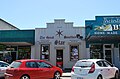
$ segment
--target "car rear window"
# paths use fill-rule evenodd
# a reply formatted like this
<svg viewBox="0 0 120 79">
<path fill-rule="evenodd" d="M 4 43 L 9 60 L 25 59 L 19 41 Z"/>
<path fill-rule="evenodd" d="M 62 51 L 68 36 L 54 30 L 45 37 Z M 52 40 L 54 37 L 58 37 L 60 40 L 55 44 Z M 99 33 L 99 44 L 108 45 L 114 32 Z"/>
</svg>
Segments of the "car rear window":
<svg viewBox="0 0 120 79">
<path fill-rule="evenodd" d="M 7 67 L 9 64 L 2 62 L 0 62 L 0 67 Z"/>
<path fill-rule="evenodd" d="M 77 63 L 76 61 L 75 67 L 92 67 L 90 66 L 94 63 L 90 61 L 78 61 Z"/>
<path fill-rule="evenodd" d="M 17 62 L 16 61 L 12 62 L 9 66 L 11 68 L 19 68 L 19 67 L 21 64 L 21 62 Z"/>
</svg>

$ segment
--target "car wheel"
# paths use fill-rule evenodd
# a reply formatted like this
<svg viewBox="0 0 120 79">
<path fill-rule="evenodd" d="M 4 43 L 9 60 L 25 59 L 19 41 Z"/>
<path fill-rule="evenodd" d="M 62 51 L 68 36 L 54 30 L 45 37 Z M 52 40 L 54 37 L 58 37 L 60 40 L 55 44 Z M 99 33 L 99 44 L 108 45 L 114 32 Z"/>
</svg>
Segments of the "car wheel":
<svg viewBox="0 0 120 79">
<path fill-rule="evenodd" d="M 28 77 L 30 76 L 24 75 L 19 79 L 31 79 Z"/>
<path fill-rule="evenodd" d="M 96 78 L 99 79 L 103 79 L 101 75 L 100 75 Z"/>
<path fill-rule="evenodd" d="M 117 72 L 116 71 L 114 79 L 119 79 L 119 73 Z"/>
<path fill-rule="evenodd" d="M 54 79 L 60 79 L 60 72 L 55 72 L 54 77 Z"/>
</svg>

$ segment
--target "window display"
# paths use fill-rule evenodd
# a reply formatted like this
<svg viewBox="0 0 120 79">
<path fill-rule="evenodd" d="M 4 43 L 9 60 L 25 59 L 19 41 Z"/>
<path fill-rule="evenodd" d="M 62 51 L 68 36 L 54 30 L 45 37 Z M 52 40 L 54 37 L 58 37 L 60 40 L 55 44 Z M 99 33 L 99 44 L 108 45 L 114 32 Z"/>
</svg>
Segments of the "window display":
<svg viewBox="0 0 120 79">
<path fill-rule="evenodd" d="M 104 57 L 103 52 L 103 45 L 91 45 L 90 48 L 90 58 L 95 58 L 96 59 L 103 58 Z"/>
<path fill-rule="evenodd" d="M 76 46 L 71 46 L 70 44 L 70 60 L 78 60 L 79 58 L 79 46 L 78 45 Z"/>
<path fill-rule="evenodd" d="M 41 52 L 42 56 L 40 57 L 44 60 L 49 60 L 49 56 L 50 52 L 49 54 L 50 46 L 46 44 L 45 45 L 41 45 L 42 54 Z"/>
<path fill-rule="evenodd" d="M 19 47 L 18 48 L 18 59 L 30 59 L 31 57 L 30 51 L 31 52 L 30 46 L 21 46 Z"/>
</svg>

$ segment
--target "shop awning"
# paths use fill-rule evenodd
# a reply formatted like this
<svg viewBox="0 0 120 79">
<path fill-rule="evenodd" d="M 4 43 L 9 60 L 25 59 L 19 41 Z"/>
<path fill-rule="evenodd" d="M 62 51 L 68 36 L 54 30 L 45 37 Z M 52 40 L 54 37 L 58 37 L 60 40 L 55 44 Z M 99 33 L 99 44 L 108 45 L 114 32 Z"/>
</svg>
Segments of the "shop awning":
<svg viewBox="0 0 120 79">
<path fill-rule="evenodd" d="M 35 31 L 33 30 L 1 30 L 0 33 L 0 44 L 11 45 L 34 45 L 35 41 Z"/>
<path fill-rule="evenodd" d="M 120 31 L 91 31 L 86 38 L 86 41 L 90 43 L 120 43 Z"/>
</svg>

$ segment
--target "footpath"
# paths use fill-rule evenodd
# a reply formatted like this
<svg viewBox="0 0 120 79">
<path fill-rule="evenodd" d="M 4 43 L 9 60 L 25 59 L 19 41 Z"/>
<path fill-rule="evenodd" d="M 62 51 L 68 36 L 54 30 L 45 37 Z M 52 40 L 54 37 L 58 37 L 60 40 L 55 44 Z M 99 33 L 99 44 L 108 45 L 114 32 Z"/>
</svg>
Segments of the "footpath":
<svg viewBox="0 0 120 79">
<path fill-rule="evenodd" d="M 62 75 L 62 77 L 70 77 L 71 76 L 71 72 L 64 72 Z"/>
</svg>

